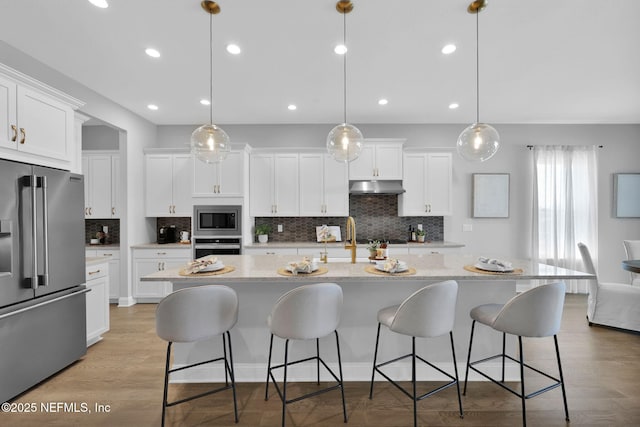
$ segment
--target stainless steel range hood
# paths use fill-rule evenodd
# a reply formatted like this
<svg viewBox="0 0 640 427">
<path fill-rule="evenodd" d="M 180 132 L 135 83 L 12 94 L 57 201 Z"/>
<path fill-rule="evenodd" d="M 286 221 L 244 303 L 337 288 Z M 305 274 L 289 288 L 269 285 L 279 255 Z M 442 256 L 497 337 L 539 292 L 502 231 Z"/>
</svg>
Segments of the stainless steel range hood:
<svg viewBox="0 0 640 427">
<path fill-rule="evenodd" d="M 395 195 L 403 193 L 406 191 L 402 186 L 402 181 L 396 180 L 377 180 L 375 181 L 350 181 L 350 188 L 349 193 L 353 195 Z"/>
</svg>

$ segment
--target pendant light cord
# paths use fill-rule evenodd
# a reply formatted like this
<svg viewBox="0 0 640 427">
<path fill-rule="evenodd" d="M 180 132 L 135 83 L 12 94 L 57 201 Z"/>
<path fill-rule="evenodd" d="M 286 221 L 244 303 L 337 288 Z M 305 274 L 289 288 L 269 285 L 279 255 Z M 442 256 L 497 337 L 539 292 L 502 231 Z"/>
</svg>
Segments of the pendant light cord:
<svg viewBox="0 0 640 427">
<path fill-rule="evenodd" d="M 210 88 L 210 125 L 214 124 L 213 123 L 213 30 L 212 26 L 213 18 L 213 14 L 209 13 L 210 20 L 209 24 L 209 28 L 210 60 L 210 74 L 209 78 Z"/>
<path fill-rule="evenodd" d="M 346 17 L 347 13 L 345 11 L 343 14 L 343 44 L 345 48 L 346 52 L 344 53 L 343 62 L 343 113 L 344 123 L 347 123 L 347 86 L 346 82 L 347 76 L 347 58 L 348 50 L 346 42 Z"/>
<path fill-rule="evenodd" d="M 479 17 L 480 9 L 476 13 L 476 123 L 479 123 Z"/>
</svg>

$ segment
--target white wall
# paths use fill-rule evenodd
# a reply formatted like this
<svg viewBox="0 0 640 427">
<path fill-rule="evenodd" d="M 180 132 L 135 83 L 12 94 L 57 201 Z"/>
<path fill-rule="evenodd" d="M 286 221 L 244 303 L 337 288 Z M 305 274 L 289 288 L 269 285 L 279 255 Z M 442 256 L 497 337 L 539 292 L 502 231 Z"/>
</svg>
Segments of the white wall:
<svg viewBox="0 0 640 427">
<path fill-rule="evenodd" d="M 465 243 L 466 251 L 481 254 L 530 258 L 531 241 L 532 182 L 533 155 L 526 145 L 605 145 L 599 152 L 599 273 L 603 281 L 627 282 L 630 276 L 620 268 L 620 262 L 625 256 L 622 239 L 640 239 L 640 219 L 619 219 L 613 217 L 612 200 L 613 174 L 620 172 L 640 172 L 640 125 L 516 125 L 494 124 L 501 136 L 502 145 L 500 151 L 489 161 L 482 163 L 470 163 L 454 154 L 454 184 L 453 217 L 445 217 L 445 239 Z M 321 125 L 222 125 L 233 141 L 247 143 L 255 148 L 270 147 L 324 147 L 326 136 L 334 124 Z M 509 219 L 476 219 L 471 217 L 472 173 L 509 173 L 511 182 L 510 215 Z M 469 124 L 451 125 L 409 125 L 357 124 L 366 137 L 384 137 L 407 138 L 406 146 L 454 149 L 458 134 Z M 189 143 L 190 134 L 198 125 L 188 126 L 158 126 L 158 147 L 186 147 Z M 473 232 L 462 232 L 462 224 L 472 224 Z"/>
<path fill-rule="evenodd" d="M 97 125 L 95 126 L 83 126 L 82 133 L 82 150 L 119 150 L 119 134 L 118 130 L 104 125 Z"/>
</svg>

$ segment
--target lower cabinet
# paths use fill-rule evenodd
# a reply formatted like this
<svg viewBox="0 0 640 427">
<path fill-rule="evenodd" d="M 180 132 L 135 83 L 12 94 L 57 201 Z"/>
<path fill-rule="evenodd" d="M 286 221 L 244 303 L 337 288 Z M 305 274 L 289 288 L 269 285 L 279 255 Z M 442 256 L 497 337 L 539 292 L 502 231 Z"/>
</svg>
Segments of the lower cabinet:
<svg viewBox="0 0 640 427">
<path fill-rule="evenodd" d="M 171 282 L 146 282 L 139 280 L 144 276 L 160 271 L 177 268 L 185 265 L 190 261 L 191 253 L 190 247 L 183 249 L 133 249 L 133 296 L 138 303 L 157 303 L 165 296 L 172 292 L 172 286 Z"/>
<path fill-rule="evenodd" d="M 298 255 L 298 249 L 296 248 L 250 248 L 244 247 L 244 255 Z"/>
<path fill-rule="evenodd" d="M 108 285 L 109 301 L 113 303 L 118 303 L 120 283 L 120 248 L 116 248 L 112 249 L 88 249 L 85 251 L 86 257 L 109 257 L 109 280 Z"/>
<path fill-rule="evenodd" d="M 86 319 L 87 347 L 101 340 L 104 333 L 108 331 L 110 326 L 109 319 L 109 263 L 106 261 L 99 264 L 93 264 L 86 267 L 86 287 L 90 290 L 86 294 Z"/>
</svg>

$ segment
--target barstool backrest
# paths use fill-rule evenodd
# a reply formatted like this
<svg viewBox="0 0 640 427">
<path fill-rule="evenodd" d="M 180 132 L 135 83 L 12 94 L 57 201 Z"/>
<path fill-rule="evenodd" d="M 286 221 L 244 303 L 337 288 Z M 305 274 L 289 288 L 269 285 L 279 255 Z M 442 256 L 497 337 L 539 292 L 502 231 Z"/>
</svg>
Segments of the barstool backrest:
<svg viewBox="0 0 640 427">
<path fill-rule="evenodd" d="M 341 317 L 343 294 L 341 287 L 334 283 L 319 283 L 300 286 L 289 291 L 282 295 L 274 305 L 269 320 L 271 333 L 281 338 L 288 339 L 313 339 L 323 337 L 337 330 Z"/>
<path fill-rule="evenodd" d="M 415 292 L 400 304 L 389 330 L 403 334 L 416 337 L 436 337 L 448 333 L 453 329 L 458 289 L 458 283 L 452 279 L 426 286 Z"/>
<path fill-rule="evenodd" d="M 500 331 L 515 335 L 526 337 L 543 337 L 556 335 L 560 328 L 565 294 L 565 282 L 555 282 L 535 287 L 517 295 L 508 301 L 496 317 L 493 328 Z"/>
<path fill-rule="evenodd" d="M 231 329 L 237 321 L 238 315 L 238 298 L 236 292 L 227 286 L 219 285 L 208 285 L 182 289 L 174 292 L 162 299 L 156 310 L 156 332 L 159 337 L 170 342 L 192 342 L 207 339 L 221 334 Z"/>
</svg>

